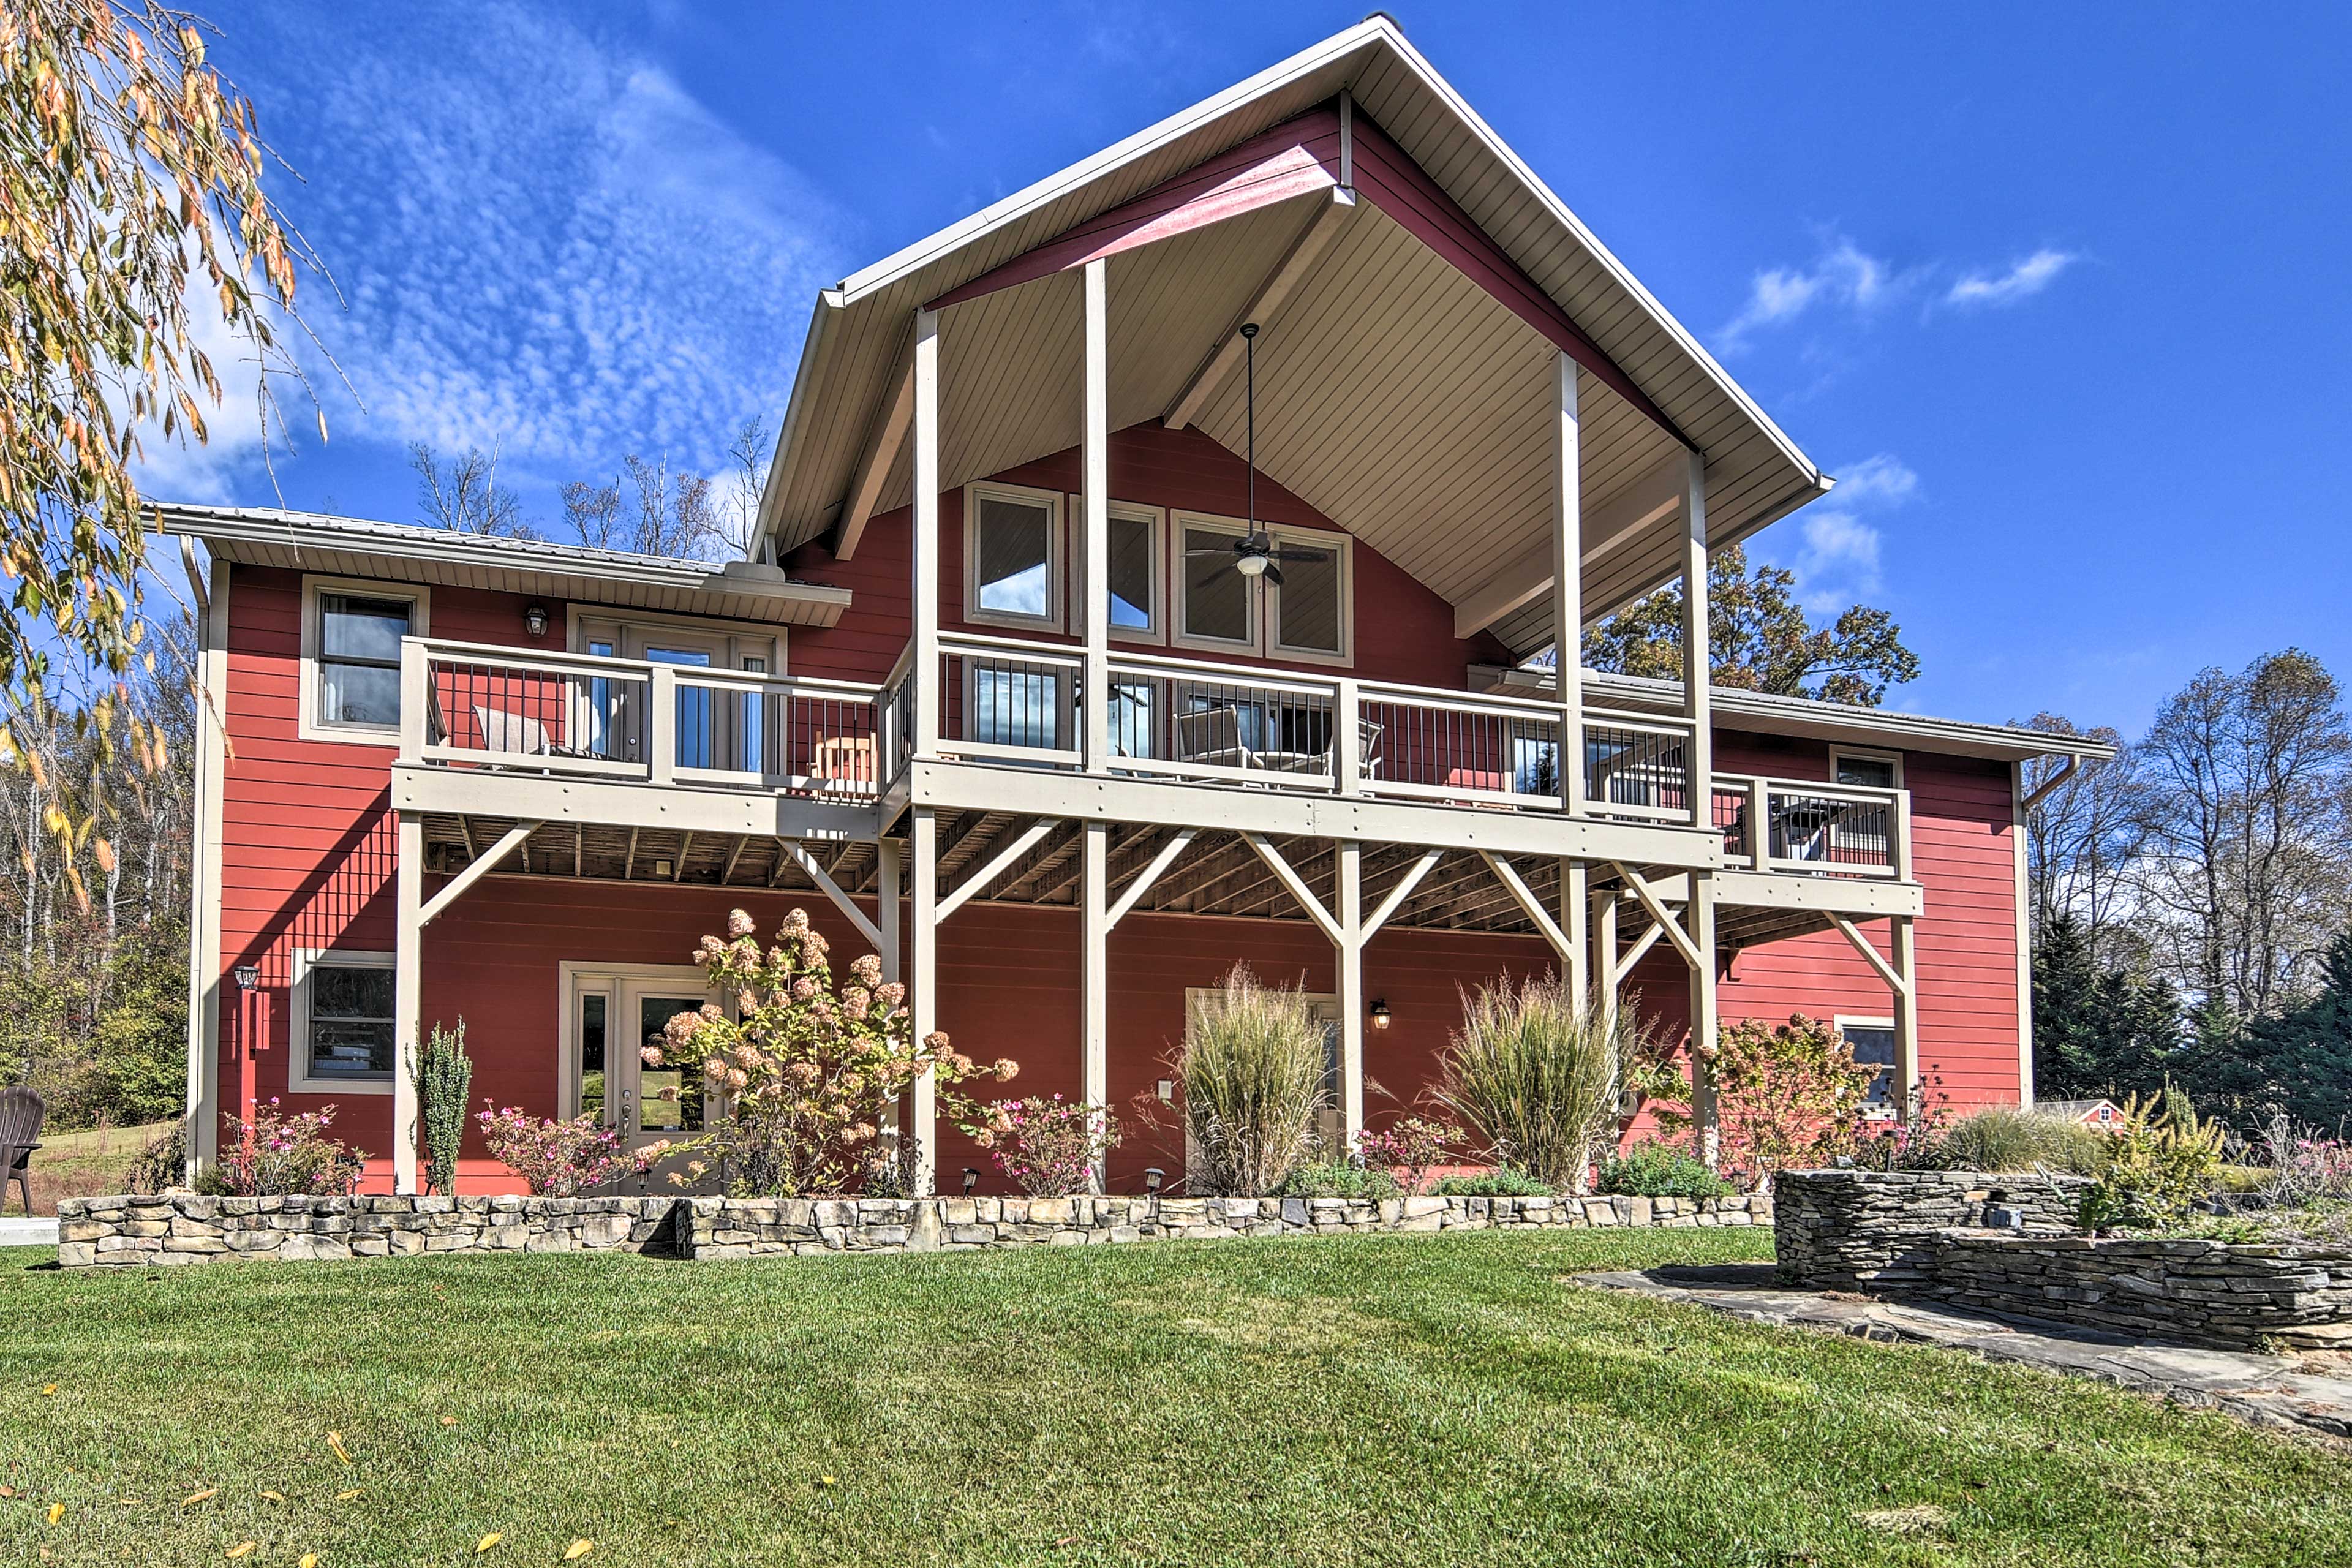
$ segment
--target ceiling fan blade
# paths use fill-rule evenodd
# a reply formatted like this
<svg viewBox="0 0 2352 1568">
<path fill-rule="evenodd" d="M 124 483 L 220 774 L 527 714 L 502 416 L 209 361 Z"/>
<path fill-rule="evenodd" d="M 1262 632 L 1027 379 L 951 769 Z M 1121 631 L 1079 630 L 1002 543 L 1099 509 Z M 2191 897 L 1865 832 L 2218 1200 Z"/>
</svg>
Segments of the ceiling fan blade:
<svg viewBox="0 0 2352 1568">
<path fill-rule="evenodd" d="M 1331 559 L 1330 552 L 1309 549 L 1297 549 L 1286 546 L 1268 552 L 1269 559 L 1299 563 L 1312 563 L 1326 562 Z"/>
<path fill-rule="evenodd" d="M 1235 552 L 1227 548 L 1202 549 L 1185 550 L 1184 554 L 1189 558 L 1208 558 L 1231 559 Z"/>
<path fill-rule="evenodd" d="M 1284 579 L 1280 567 L 1270 561 L 1261 574 L 1277 585 L 1282 585 Z"/>
</svg>

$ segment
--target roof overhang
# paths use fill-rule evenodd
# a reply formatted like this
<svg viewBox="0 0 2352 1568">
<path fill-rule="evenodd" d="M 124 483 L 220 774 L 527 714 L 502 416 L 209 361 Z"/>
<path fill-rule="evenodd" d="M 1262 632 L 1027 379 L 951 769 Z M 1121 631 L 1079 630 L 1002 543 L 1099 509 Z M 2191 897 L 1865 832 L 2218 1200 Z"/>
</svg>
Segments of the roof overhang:
<svg viewBox="0 0 2352 1568">
<path fill-rule="evenodd" d="M 2016 763 L 2051 755 L 2101 762 L 2116 755 L 2116 747 L 2084 737 L 2048 732 L 2016 725 L 1990 725 L 1717 686 L 1711 692 L 1711 708 L 1719 727 Z M 1599 705 L 1662 714 L 1681 712 L 1685 694 L 1679 682 L 1588 670 L 1584 672 L 1588 700 Z M 1555 674 L 1545 668 L 1474 666 L 1468 682 L 1470 689 L 1528 696 L 1556 690 Z"/>
<path fill-rule="evenodd" d="M 831 627 L 852 601 L 848 589 L 793 582 L 778 567 L 745 561 L 716 563 L 525 540 L 484 537 L 429 528 L 281 510 L 168 505 L 159 508 L 160 533 L 202 542 L 215 559 L 297 571 L 482 589 L 619 606 L 793 626 Z"/>
<path fill-rule="evenodd" d="M 1554 363 L 1562 352 L 1578 361 L 1584 512 L 1640 519 L 1639 526 L 1588 532 L 1582 605 L 1594 619 L 1668 582 L 1681 571 L 1679 500 L 1664 515 L 1652 492 L 1667 463 L 1696 448 L 1706 460 L 1707 536 L 1717 549 L 1736 542 L 1827 490 L 1830 482 L 1385 18 L 1378 15 L 852 276 L 818 298 L 761 507 L 762 530 L 778 556 L 821 538 L 851 549 L 865 518 L 909 500 L 912 320 L 919 307 L 941 310 L 941 484 L 950 487 L 1077 445 L 1081 401 L 1077 266 L 1104 258 L 1109 269 L 1110 426 L 1190 422 L 1234 449 L 1243 446 L 1239 376 L 1200 389 L 1245 318 L 1260 319 L 1258 454 L 1265 471 L 1525 653 L 1550 640 L 1548 557 L 1534 595 L 1522 569 L 1549 537 Z"/>
</svg>

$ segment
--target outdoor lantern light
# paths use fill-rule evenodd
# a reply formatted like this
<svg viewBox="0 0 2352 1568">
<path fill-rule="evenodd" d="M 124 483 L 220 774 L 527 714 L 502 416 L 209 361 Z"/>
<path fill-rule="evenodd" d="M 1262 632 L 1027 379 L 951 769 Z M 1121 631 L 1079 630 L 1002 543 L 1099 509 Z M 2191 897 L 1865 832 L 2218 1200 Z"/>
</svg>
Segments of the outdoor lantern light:
<svg viewBox="0 0 2352 1568">
<path fill-rule="evenodd" d="M 543 605 L 534 603 L 527 607 L 523 614 L 525 626 L 529 635 L 534 638 L 542 637 L 547 630 L 549 623 L 549 614 Z"/>
<path fill-rule="evenodd" d="M 1147 1195 L 1156 1195 L 1160 1192 L 1165 1173 L 1160 1167 L 1149 1167 L 1145 1173 Z"/>
<path fill-rule="evenodd" d="M 260 979 L 260 969 L 257 964 L 246 963 L 234 966 L 233 973 L 236 983 L 241 991 L 250 991 L 257 986 Z"/>
<path fill-rule="evenodd" d="M 1376 1030 L 1384 1030 L 1389 1027 L 1391 1016 L 1390 1009 L 1384 999 L 1376 999 L 1372 1004 L 1370 1010 L 1370 1020 Z"/>
<path fill-rule="evenodd" d="M 976 1186 L 980 1173 L 976 1168 L 966 1166 L 962 1172 L 962 1192 L 969 1196 Z"/>
</svg>

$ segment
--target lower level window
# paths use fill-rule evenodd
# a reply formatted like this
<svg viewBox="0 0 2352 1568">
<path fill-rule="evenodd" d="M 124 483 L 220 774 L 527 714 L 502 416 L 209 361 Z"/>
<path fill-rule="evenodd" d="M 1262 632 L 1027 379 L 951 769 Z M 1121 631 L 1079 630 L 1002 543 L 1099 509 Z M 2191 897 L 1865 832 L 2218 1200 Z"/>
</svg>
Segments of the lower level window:
<svg viewBox="0 0 2352 1568">
<path fill-rule="evenodd" d="M 1896 1052 L 1895 1031 L 1892 1022 L 1840 1021 L 1838 1027 L 1857 1065 L 1874 1071 L 1867 1093 L 1867 1106 L 1874 1110 L 1893 1109 Z"/>
<path fill-rule="evenodd" d="M 327 1082 L 391 1081 L 395 1058 L 395 974 L 390 955 L 323 953 L 311 959 L 302 981 L 305 994 L 299 1017 L 305 1037 L 298 1043 L 308 1078 Z"/>
</svg>

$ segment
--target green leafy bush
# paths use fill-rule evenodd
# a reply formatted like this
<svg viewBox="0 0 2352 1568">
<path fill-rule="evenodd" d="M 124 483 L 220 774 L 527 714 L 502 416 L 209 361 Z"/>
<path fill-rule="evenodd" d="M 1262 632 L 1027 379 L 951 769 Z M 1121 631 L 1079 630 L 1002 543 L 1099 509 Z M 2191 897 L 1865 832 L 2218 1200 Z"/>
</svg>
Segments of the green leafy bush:
<svg viewBox="0 0 2352 1568">
<path fill-rule="evenodd" d="M 1381 1167 L 1362 1167 L 1347 1161 L 1318 1160 L 1302 1163 L 1291 1169 L 1276 1190 L 1276 1195 L 1294 1197 L 1318 1197 L 1380 1201 L 1402 1195 L 1402 1186 L 1389 1170 Z"/>
<path fill-rule="evenodd" d="M 1735 1191 L 1731 1184 L 1708 1168 L 1704 1163 L 1685 1150 L 1655 1141 L 1638 1143 L 1622 1154 L 1611 1154 L 1602 1163 L 1597 1190 L 1602 1194 L 1696 1199 L 1726 1196 Z"/>
<path fill-rule="evenodd" d="M 1555 1195 L 1557 1189 L 1533 1174 L 1506 1165 L 1485 1173 L 1449 1176 L 1437 1181 L 1431 1189 L 1433 1195 L 1475 1197 L 1528 1197 Z"/>
<path fill-rule="evenodd" d="M 1610 1009 L 1592 1005 L 1548 975 L 1514 985 L 1508 981 L 1463 994 L 1465 1017 L 1442 1055 L 1434 1100 L 1484 1135 L 1492 1158 L 1534 1175 L 1553 1189 L 1570 1189 L 1582 1179 L 1597 1146 L 1617 1128 L 1623 1072 L 1645 1039 L 1633 1008 Z"/>
<path fill-rule="evenodd" d="M 457 1161 L 468 1115 L 468 1099 L 473 1065 L 465 1047 L 465 1026 L 461 1018 L 454 1031 L 446 1031 L 436 1023 L 423 1047 L 413 1055 L 411 1068 L 418 1096 L 417 1138 L 418 1151 L 430 1192 L 445 1195 L 454 1194 Z"/>
<path fill-rule="evenodd" d="M 2040 1168 L 2095 1176 L 2111 1154 L 2110 1135 L 2059 1116 L 2007 1107 L 1989 1107 L 1954 1120 L 1941 1128 L 1934 1140 L 1937 1163 L 1943 1168 L 1995 1172 L 2019 1172 Z"/>
<path fill-rule="evenodd" d="M 1752 1018 L 1720 1028 L 1714 1042 L 1697 1047 L 1713 1077 L 1717 1096 L 1720 1168 L 1747 1190 L 1761 1189 L 1780 1170 L 1822 1164 L 1853 1153 L 1864 1133 L 1865 1106 L 1874 1069 L 1856 1064 L 1852 1050 L 1833 1025 L 1799 1014 L 1776 1026 Z M 1674 1133 L 1690 1133 L 1695 1126 L 1689 1083 L 1681 1063 L 1651 1057 L 1635 1077 L 1660 1124 Z"/>
<path fill-rule="evenodd" d="M 2201 1121 L 2185 1096 L 2170 1090 L 2161 1099 L 2142 1102 L 2136 1095 L 2125 1105 L 2123 1117 L 2107 1137 L 2108 1157 L 2093 1186 L 2084 1193 L 2078 1218 L 2084 1227 L 2102 1231 L 2121 1227 L 2157 1228 L 2179 1226 L 2189 1220 L 2197 1203 L 2212 1192 L 2221 1165 L 2223 1131 L 2218 1123 Z"/>
<path fill-rule="evenodd" d="M 1325 1030 L 1301 989 L 1265 985 L 1243 963 L 1229 973 L 1221 987 L 1189 1003 L 1186 1039 L 1175 1067 L 1182 1086 L 1186 1121 L 1201 1167 L 1188 1189 L 1212 1195 L 1261 1195 L 1278 1192 L 1292 1170 L 1316 1154 L 1316 1119 L 1328 1103 L 1325 1082 Z"/>
</svg>

